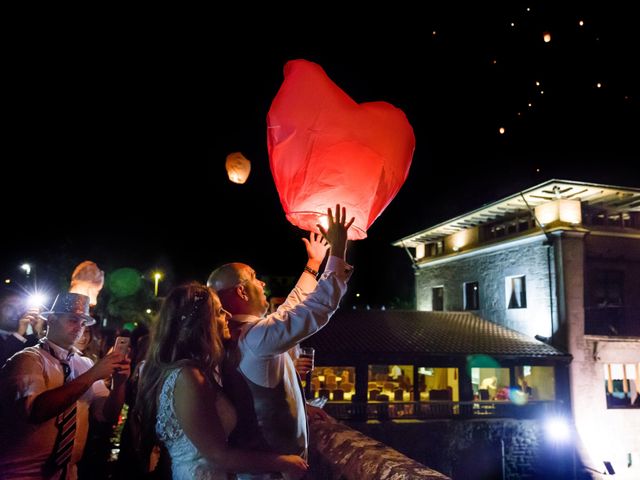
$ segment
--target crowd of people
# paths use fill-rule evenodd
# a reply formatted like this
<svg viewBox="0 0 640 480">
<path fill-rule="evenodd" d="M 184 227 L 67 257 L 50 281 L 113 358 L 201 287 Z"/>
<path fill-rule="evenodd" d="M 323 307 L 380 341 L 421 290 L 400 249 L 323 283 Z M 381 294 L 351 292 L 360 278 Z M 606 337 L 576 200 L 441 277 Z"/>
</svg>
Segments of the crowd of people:
<svg viewBox="0 0 640 480">
<path fill-rule="evenodd" d="M 52 308 L 44 312 L 26 308 L 19 292 L 5 292 L 0 299 L 0 407 L 0 479 L 56 479 L 97 478 L 91 459 L 97 449 L 84 447 L 88 442 L 107 438 L 126 401 L 129 413 L 122 435 L 119 465 L 114 478 L 299 479 L 308 473 L 309 421 L 328 418 L 323 411 L 306 404 L 299 375 L 308 365 L 297 364 L 298 344 L 324 326 L 338 307 L 353 269 L 346 262 L 347 232 L 354 220 L 347 221 L 346 211 L 337 204 L 335 212 L 328 208 L 328 226 L 304 239 L 309 261 L 286 301 L 270 314 L 263 283 L 249 265 L 231 262 L 213 270 L 206 284 L 191 282 L 176 287 L 168 293 L 148 335 L 137 335 L 131 343 L 135 350 L 127 352 L 97 349 L 91 310 L 105 277 L 93 262 L 83 262 L 72 276 L 70 292 L 60 294 Z M 327 252 L 331 251 L 323 273 L 317 278 Z"/>
</svg>

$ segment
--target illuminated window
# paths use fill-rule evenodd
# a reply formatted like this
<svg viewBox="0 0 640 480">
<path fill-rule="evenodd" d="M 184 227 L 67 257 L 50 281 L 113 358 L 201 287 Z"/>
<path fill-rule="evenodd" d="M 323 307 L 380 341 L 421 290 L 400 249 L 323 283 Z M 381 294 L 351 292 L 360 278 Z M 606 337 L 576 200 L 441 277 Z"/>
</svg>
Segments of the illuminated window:
<svg viewBox="0 0 640 480">
<path fill-rule="evenodd" d="M 444 287 L 432 287 L 432 311 L 444 311 Z"/>
<path fill-rule="evenodd" d="M 446 368 L 418 367 L 418 385 L 421 401 L 428 401 L 437 397 L 448 396 L 447 400 L 459 401 L 458 372 L 458 368 Z"/>
<path fill-rule="evenodd" d="M 435 256 L 442 255 L 444 251 L 444 242 L 442 241 L 438 241 L 429 244 L 429 248 L 430 256 Z"/>
<path fill-rule="evenodd" d="M 640 408 L 640 363 L 633 364 L 604 364 L 605 390 L 608 409 L 635 408 Z"/>
<path fill-rule="evenodd" d="M 479 310 L 479 286 L 478 282 L 465 282 L 464 285 L 464 310 Z"/>
<path fill-rule="evenodd" d="M 313 371 L 311 379 L 311 398 L 321 397 L 324 396 L 330 401 L 351 401 L 353 395 L 355 395 L 355 367 L 345 366 L 317 366 Z"/>
<path fill-rule="evenodd" d="M 525 275 L 519 276 L 507 277 L 505 281 L 507 304 L 507 309 L 514 309 L 525 308 L 527 307 L 526 298 L 526 288 Z"/>
<path fill-rule="evenodd" d="M 515 366 L 515 375 L 517 380 L 517 384 L 516 388 L 520 391 L 526 393 L 528 400 L 533 400 L 550 401 L 555 400 L 556 396 L 555 391 L 555 376 L 554 367 L 546 366 Z"/>
<path fill-rule="evenodd" d="M 413 388 L 413 373 L 414 369 L 413 365 L 394 365 L 370 365 L 368 369 L 368 399 L 372 401 L 408 402 L 413 400 L 412 396 Z"/>
<path fill-rule="evenodd" d="M 485 368 L 471 367 L 472 385 L 475 397 L 481 400 L 504 401 L 509 401 L 510 376 L 508 368 Z"/>
</svg>

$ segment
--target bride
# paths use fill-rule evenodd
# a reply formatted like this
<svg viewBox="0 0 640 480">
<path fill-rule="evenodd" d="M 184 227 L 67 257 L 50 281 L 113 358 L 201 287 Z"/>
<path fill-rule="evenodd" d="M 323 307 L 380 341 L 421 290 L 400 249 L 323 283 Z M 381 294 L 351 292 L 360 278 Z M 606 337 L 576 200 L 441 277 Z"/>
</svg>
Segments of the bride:
<svg viewBox="0 0 640 480">
<path fill-rule="evenodd" d="M 216 293 L 207 287 L 194 282 L 174 288 L 165 299 L 154 330 L 139 385 L 135 413 L 141 429 L 140 450 L 148 454 L 156 444 L 163 443 L 170 456 L 173 479 L 227 479 L 226 472 L 240 471 L 257 473 L 268 472 L 284 472 L 291 478 L 302 478 L 309 466 L 301 457 L 294 455 L 281 455 L 230 448 L 227 444 L 227 437 L 236 424 L 236 414 L 233 406 L 223 394 L 219 381 L 220 368 L 224 353 L 223 340 L 229 338 L 228 321 L 230 314 L 223 309 Z"/>
</svg>

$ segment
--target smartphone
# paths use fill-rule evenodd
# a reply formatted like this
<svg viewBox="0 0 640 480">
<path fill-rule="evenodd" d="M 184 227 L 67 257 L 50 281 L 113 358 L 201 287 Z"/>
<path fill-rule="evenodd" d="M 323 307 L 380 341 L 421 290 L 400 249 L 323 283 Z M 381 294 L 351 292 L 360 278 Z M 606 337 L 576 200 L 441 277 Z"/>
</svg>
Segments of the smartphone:
<svg viewBox="0 0 640 480">
<path fill-rule="evenodd" d="M 127 337 L 118 336 L 115 341 L 114 350 L 114 351 L 124 354 L 122 355 L 127 355 L 129 350 L 130 344 L 130 339 L 131 338 Z"/>
</svg>

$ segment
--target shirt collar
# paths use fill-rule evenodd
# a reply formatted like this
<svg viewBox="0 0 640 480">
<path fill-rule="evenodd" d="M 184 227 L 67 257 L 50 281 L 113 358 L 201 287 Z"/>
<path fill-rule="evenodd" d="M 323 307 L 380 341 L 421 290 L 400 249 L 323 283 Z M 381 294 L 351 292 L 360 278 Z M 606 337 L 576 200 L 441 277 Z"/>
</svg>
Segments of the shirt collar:
<svg viewBox="0 0 640 480">
<path fill-rule="evenodd" d="M 252 323 L 258 321 L 262 317 L 254 316 L 256 315 L 242 314 L 237 314 L 239 315 L 235 315 L 230 318 L 230 322 L 241 323 Z"/>
<path fill-rule="evenodd" d="M 77 353 L 77 349 L 73 346 L 68 350 L 66 350 L 45 337 L 46 338 L 42 340 L 50 346 L 51 350 L 50 350 L 57 359 L 68 359 L 73 354 Z"/>
<path fill-rule="evenodd" d="M 255 315 L 249 315 L 245 313 L 241 313 L 237 315 L 235 315 L 229 319 L 229 323 L 254 323 L 261 319 L 262 318 Z"/>
</svg>

